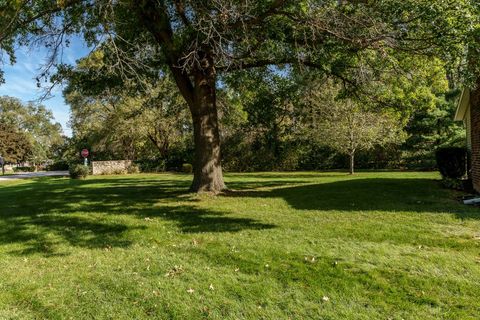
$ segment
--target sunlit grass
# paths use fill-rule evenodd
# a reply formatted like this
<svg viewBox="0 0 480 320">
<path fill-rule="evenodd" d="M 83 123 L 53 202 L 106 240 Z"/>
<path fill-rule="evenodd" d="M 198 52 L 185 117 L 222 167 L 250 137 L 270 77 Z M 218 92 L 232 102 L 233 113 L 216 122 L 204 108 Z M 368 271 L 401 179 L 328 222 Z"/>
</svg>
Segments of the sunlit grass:
<svg viewBox="0 0 480 320">
<path fill-rule="evenodd" d="M 476 319 L 480 313 L 480 209 L 463 206 L 457 199 L 458 195 L 441 188 L 434 173 L 360 173 L 352 177 L 341 173 L 271 173 L 229 174 L 226 179 L 232 191 L 219 196 L 186 194 L 191 176 L 170 174 L 91 177 L 83 182 L 61 178 L 0 182 L 0 319 L 307 319 Z"/>
</svg>

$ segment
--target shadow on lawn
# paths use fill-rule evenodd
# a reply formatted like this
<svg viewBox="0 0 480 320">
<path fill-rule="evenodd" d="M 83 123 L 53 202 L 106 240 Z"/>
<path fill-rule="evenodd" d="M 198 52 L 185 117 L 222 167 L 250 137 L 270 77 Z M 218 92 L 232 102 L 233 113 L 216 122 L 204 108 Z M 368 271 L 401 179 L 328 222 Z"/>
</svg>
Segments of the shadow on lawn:
<svg viewBox="0 0 480 320">
<path fill-rule="evenodd" d="M 173 221 L 183 233 L 218 232 L 236 232 L 248 229 L 255 230 L 274 228 L 275 226 L 247 218 L 231 217 L 228 213 L 200 208 L 195 205 L 195 198 L 187 195 L 189 181 L 158 179 L 104 179 L 72 180 L 45 178 L 29 183 L 9 186 L 0 189 L 0 244 L 22 244 L 23 248 L 11 253 L 22 254 L 40 253 L 48 256 L 61 255 L 55 248 L 63 242 L 71 246 L 91 248 L 120 247 L 128 247 L 133 243 L 125 233 L 131 231 L 148 227 L 132 223 L 122 223 L 123 219 L 114 219 L 111 215 L 128 215 L 140 218 L 155 218 Z M 276 182 L 268 181 L 266 185 L 273 186 Z M 251 187 L 253 183 L 247 183 L 246 187 Z"/>
<path fill-rule="evenodd" d="M 23 245 L 14 253 L 21 254 L 40 253 L 46 255 L 62 254 L 56 250 L 59 244 L 89 248 L 128 247 L 133 243 L 126 233 L 138 229 L 146 229 L 147 225 L 113 217 L 125 215 L 141 218 L 156 218 L 174 222 L 183 233 L 218 232 L 236 232 L 244 230 L 262 230 L 276 227 L 250 218 L 230 216 L 228 212 L 222 212 L 198 207 L 195 202 L 199 198 L 186 194 L 190 182 L 186 180 L 166 179 L 160 175 L 158 179 L 116 178 L 89 179 L 84 181 L 49 178 L 4 187 L 0 186 L 0 244 L 19 244 Z M 225 193 L 226 197 L 282 198 L 293 208 L 301 210 L 344 211 L 370 211 L 451 212 L 462 218 L 480 219 L 479 209 L 468 208 L 453 200 L 450 191 L 440 188 L 436 182 L 428 179 L 392 179 L 380 178 L 374 179 L 356 178 L 326 183 L 312 184 L 296 179 L 282 180 L 260 179 L 253 181 L 234 181 L 228 185 L 238 191 Z M 265 191 L 266 186 L 273 189 Z"/>
<path fill-rule="evenodd" d="M 378 178 L 372 179 L 355 178 L 346 180 L 316 184 L 312 184 L 274 189 L 266 191 L 262 190 L 252 190 L 228 192 L 223 196 L 230 197 L 282 198 L 293 208 L 301 210 L 346 211 L 384 211 L 397 212 L 401 211 L 412 212 L 426 212 L 430 213 L 441 212 L 450 212 L 463 219 L 467 218 L 480 219 L 480 210 L 462 205 L 457 201 L 449 190 L 441 188 L 436 181 L 429 179 L 406 179 Z"/>
</svg>

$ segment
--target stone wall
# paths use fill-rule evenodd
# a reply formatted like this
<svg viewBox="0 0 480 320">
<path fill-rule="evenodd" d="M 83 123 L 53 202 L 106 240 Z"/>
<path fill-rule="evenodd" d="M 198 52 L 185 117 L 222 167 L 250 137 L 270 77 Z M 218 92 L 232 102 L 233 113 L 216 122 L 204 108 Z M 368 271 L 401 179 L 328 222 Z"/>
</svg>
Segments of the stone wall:
<svg viewBox="0 0 480 320">
<path fill-rule="evenodd" d="M 121 173 L 127 173 L 127 169 L 132 165 L 132 161 L 130 160 L 118 160 L 116 161 L 93 161 L 92 164 L 92 171 L 93 175 L 118 174 Z"/>
</svg>

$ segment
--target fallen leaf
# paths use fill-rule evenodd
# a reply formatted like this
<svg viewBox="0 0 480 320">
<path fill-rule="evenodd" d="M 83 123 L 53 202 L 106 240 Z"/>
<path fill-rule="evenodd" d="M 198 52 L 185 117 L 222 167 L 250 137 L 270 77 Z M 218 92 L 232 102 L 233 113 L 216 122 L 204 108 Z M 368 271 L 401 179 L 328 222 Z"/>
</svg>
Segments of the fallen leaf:
<svg viewBox="0 0 480 320">
<path fill-rule="evenodd" d="M 213 284 L 210 284 L 209 289 L 210 290 L 214 290 L 214 288 Z"/>
<path fill-rule="evenodd" d="M 323 296 L 322 299 L 322 301 L 327 302 L 331 299 L 330 298 L 326 296 Z"/>
<path fill-rule="evenodd" d="M 191 294 L 194 293 L 195 290 L 191 288 L 190 288 L 186 291 Z"/>
<path fill-rule="evenodd" d="M 309 257 L 311 256 L 306 256 L 305 255 L 304 260 L 311 263 L 315 263 L 316 262 L 316 258 L 313 256 Z"/>
<path fill-rule="evenodd" d="M 183 267 L 175 265 L 175 266 L 168 271 L 165 275 L 165 277 L 174 277 L 179 275 L 183 273 L 184 271 Z"/>
</svg>

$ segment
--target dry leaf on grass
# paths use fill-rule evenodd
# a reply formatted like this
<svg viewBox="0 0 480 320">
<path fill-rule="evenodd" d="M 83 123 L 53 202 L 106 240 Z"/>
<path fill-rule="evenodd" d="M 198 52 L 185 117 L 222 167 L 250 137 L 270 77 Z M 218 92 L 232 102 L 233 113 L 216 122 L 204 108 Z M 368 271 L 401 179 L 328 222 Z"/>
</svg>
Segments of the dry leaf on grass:
<svg viewBox="0 0 480 320">
<path fill-rule="evenodd" d="M 183 273 L 184 271 L 183 267 L 175 265 L 175 266 L 168 271 L 165 275 L 165 277 L 174 277 L 179 275 Z"/>
</svg>

